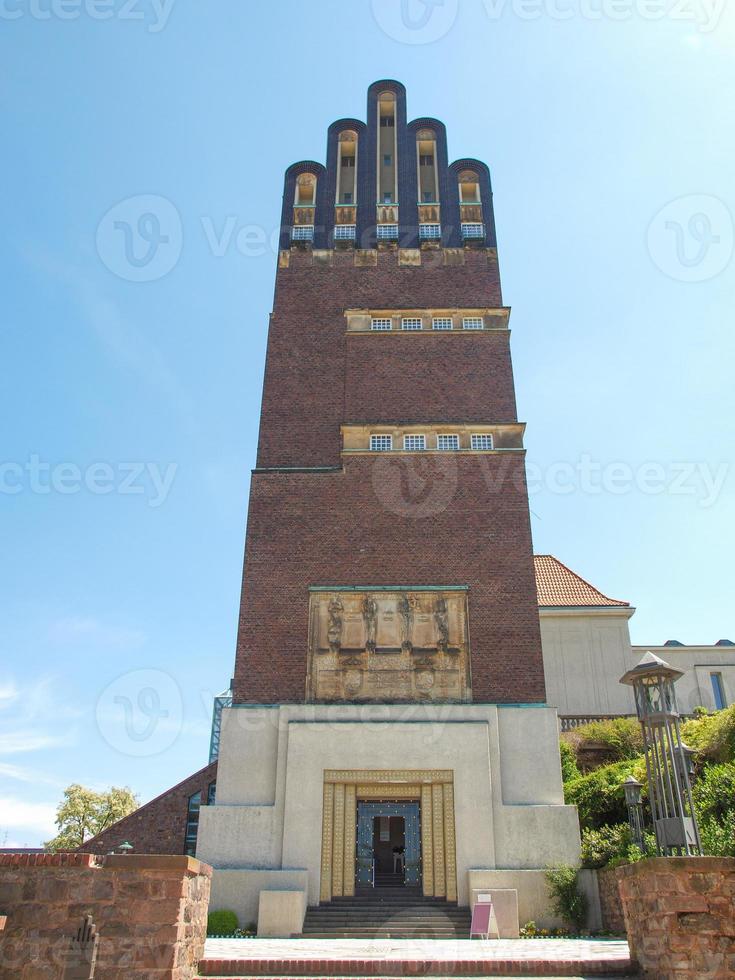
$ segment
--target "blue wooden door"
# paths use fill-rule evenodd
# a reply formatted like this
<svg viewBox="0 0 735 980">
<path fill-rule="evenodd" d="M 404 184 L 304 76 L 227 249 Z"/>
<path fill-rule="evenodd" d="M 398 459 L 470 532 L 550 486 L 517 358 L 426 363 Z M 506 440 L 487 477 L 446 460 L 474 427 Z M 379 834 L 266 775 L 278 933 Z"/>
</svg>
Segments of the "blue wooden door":
<svg viewBox="0 0 735 980">
<path fill-rule="evenodd" d="M 420 825 L 420 810 L 418 802 L 394 803 L 376 803 L 358 802 L 358 811 L 356 877 L 358 884 L 373 884 L 373 832 L 374 818 L 380 816 L 403 816 L 405 829 L 405 885 L 419 885 L 421 877 Z"/>
</svg>

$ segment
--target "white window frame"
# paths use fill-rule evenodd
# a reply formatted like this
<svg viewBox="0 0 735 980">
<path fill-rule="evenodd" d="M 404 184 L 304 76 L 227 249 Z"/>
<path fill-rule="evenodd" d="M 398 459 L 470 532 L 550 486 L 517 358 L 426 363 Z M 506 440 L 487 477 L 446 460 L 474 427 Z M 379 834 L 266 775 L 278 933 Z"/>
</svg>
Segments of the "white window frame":
<svg viewBox="0 0 735 980">
<path fill-rule="evenodd" d="M 314 235 L 314 225 L 294 225 L 292 228 L 292 240 L 297 241 L 313 241 Z"/>
<path fill-rule="evenodd" d="M 452 330 L 453 328 L 453 317 L 432 317 L 432 329 L 441 331 Z"/>
<path fill-rule="evenodd" d="M 471 449 L 478 451 L 488 451 L 494 449 L 494 439 L 492 433 L 473 433 L 470 438 L 470 443 Z M 489 442 L 489 445 L 483 445 L 478 443 Z"/>
<path fill-rule="evenodd" d="M 403 447 L 404 451 L 426 451 L 426 435 L 422 433 L 408 433 L 403 435 Z M 410 440 L 411 441 L 421 442 L 417 445 L 409 445 Z"/>
<path fill-rule="evenodd" d="M 462 237 L 465 239 L 485 239 L 485 228 L 484 223 L 478 222 L 462 222 L 461 227 Z"/>
<path fill-rule="evenodd" d="M 399 236 L 397 224 L 377 224 L 377 240 L 397 240 Z"/>
<path fill-rule="evenodd" d="M 356 237 L 356 224 L 345 224 L 343 225 L 335 225 L 334 232 L 334 236 L 335 240 L 354 240 Z"/>
<path fill-rule="evenodd" d="M 484 320 L 482 316 L 464 316 L 462 319 L 462 328 L 465 330 L 484 330 Z"/>
<path fill-rule="evenodd" d="M 408 331 L 417 331 L 423 329 L 423 321 L 421 317 L 401 317 L 401 329 Z"/>
<path fill-rule="evenodd" d="M 370 434 L 370 450 L 377 452 L 392 451 L 393 447 L 393 437 L 389 434 Z"/>
<path fill-rule="evenodd" d="M 454 434 L 439 433 L 437 436 L 437 450 L 442 451 L 458 451 L 460 448 L 460 438 L 459 434 L 453 433 Z M 453 444 L 448 446 L 446 445 L 441 445 L 442 440 L 453 440 Z"/>
<path fill-rule="evenodd" d="M 371 317 L 371 330 L 376 331 L 390 331 L 392 328 L 392 318 L 388 317 Z"/>
<path fill-rule="evenodd" d="M 441 240 L 441 225 L 437 223 L 428 222 L 430 223 L 419 223 L 419 239 L 424 241 L 429 240 Z"/>
</svg>

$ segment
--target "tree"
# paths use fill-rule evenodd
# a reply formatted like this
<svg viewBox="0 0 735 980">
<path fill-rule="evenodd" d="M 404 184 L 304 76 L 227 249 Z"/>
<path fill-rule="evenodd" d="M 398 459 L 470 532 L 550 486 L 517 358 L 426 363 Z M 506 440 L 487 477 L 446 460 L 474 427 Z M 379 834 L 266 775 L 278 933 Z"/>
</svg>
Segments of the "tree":
<svg viewBox="0 0 735 980">
<path fill-rule="evenodd" d="M 64 792 L 64 797 L 57 809 L 56 822 L 59 832 L 56 837 L 45 843 L 45 847 L 52 851 L 77 849 L 86 841 L 137 809 L 139 805 L 139 801 L 129 788 L 112 787 L 109 791 L 99 793 L 77 784 L 71 784 Z"/>
</svg>

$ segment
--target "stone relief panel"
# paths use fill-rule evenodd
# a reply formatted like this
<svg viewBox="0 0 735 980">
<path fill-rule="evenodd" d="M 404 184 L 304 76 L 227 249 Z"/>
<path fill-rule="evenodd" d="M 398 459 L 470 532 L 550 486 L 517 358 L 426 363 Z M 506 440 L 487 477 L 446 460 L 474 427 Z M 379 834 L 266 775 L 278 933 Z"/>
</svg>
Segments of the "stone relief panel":
<svg viewBox="0 0 735 980">
<path fill-rule="evenodd" d="M 471 697 L 467 619 L 467 597 L 465 591 L 312 591 L 310 603 L 306 700 L 384 702 L 407 701 L 470 701 Z"/>
</svg>

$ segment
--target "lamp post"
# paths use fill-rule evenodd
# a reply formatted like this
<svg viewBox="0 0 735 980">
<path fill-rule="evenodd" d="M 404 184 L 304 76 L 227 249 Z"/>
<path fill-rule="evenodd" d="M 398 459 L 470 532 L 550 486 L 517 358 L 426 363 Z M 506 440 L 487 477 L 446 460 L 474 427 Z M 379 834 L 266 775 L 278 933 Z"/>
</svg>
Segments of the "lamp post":
<svg viewBox="0 0 735 980">
<path fill-rule="evenodd" d="M 645 842 L 644 838 L 641 796 L 643 784 L 637 781 L 633 776 L 629 776 L 623 783 L 632 839 L 642 852 L 645 852 Z"/>
<path fill-rule="evenodd" d="M 690 778 L 691 757 L 688 758 L 682 741 L 674 685 L 683 673 L 648 651 L 637 666 L 626 672 L 619 682 L 633 687 L 638 718 L 642 727 L 651 806 L 658 853 L 665 855 L 686 855 L 701 854 L 701 844 L 692 801 Z"/>
</svg>

